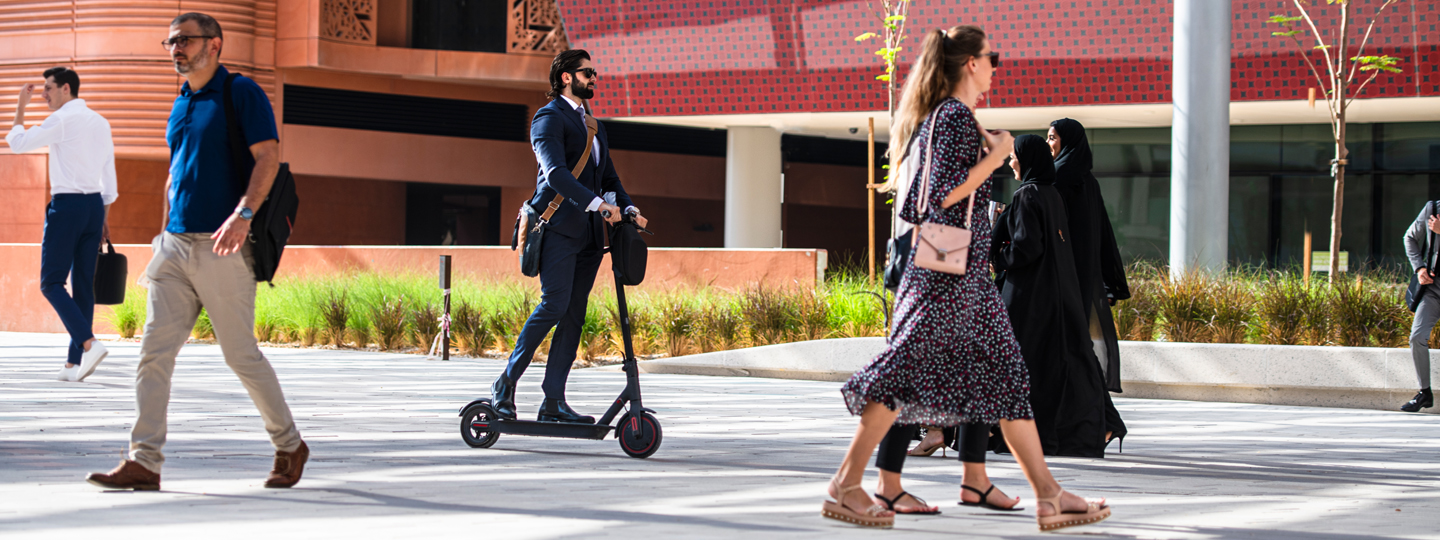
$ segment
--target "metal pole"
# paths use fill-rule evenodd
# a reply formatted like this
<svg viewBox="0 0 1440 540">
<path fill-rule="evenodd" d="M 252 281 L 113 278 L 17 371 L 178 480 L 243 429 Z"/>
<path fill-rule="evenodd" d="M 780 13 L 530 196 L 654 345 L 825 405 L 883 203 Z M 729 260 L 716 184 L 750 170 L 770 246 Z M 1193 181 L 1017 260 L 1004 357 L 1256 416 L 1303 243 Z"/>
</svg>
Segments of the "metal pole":
<svg viewBox="0 0 1440 540">
<path fill-rule="evenodd" d="M 441 348 L 441 360 L 449 361 L 450 328 L 451 296 L 451 263 L 452 259 L 450 255 L 441 255 L 439 263 L 439 283 L 443 293 L 443 306 Z"/>
<path fill-rule="evenodd" d="M 867 198 L 868 208 L 867 216 L 868 226 L 868 241 L 867 245 L 868 261 L 868 270 L 869 280 L 872 285 L 875 283 L 876 263 L 875 251 L 876 237 L 875 210 L 875 138 L 874 117 L 869 117 L 868 122 L 868 164 Z"/>
</svg>

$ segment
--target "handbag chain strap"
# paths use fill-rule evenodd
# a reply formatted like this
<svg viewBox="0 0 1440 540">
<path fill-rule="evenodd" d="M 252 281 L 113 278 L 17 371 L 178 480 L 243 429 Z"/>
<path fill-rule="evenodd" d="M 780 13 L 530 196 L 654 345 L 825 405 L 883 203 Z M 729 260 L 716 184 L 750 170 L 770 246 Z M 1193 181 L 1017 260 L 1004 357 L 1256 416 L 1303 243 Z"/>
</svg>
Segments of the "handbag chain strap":
<svg viewBox="0 0 1440 540">
<path fill-rule="evenodd" d="M 939 107 L 930 113 L 926 123 L 930 124 L 930 130 L 926 134 L 926 139 L 921 150 L 925 164 L 920 180 L 921 184 L 920 200 L 917 207 L 921 222 L 916 228 L 922 227 L 928 216 L 927 212 L 928 206 L 928 190 L 932 179 L 931 174 L 932 167 L 935 160 L 932 145 L 935 128 L 936 117 Z M 965 223 L 967 229 L 973 218 L 973 209 L 975 197 L 975 192 L 970 195 Z M 918 230 L 914 237 L 913 241 L 917 246 L 921 235 Z"/>
<path fill-rule="evenodd" d="M 594 138 L 599 130 L 596 120 L 588 112 L 587 106 L 584 118 L 587 132 L 585 148 L 578 162 L 571 170 L 573 177 L 578 178 L 589 160 L 594 144 Z M 557 193 L 556 197 L 548 204 L 547 208 L 541 216 L 539 221 L 547 223 L 566 198 L 562 195 Z M 585 106 L 584 101 L 581 106 Z"/>
</svg>

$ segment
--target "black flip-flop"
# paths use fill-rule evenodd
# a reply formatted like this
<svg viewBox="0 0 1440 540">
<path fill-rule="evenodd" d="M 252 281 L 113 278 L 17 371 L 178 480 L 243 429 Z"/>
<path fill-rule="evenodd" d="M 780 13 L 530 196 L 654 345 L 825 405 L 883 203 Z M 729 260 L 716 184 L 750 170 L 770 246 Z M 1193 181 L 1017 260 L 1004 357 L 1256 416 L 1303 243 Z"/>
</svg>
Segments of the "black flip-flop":
<svg viewBox="0 0 1440 540">
<path fill-rule="evenodd" d="M 1023 510 L 1023 508 L 1019 507 L 1017 502 L 1016 506 L 1010 508 L 1000 507 L 992 503 L 988 502 L 988 495 L 995 490 L 996 486 L 992 484 L 989 489 L 983 492 L 970 486 L 962 485 L 962 489 L 972 491 L 980 496 L 980 502 L 966 502 L 962 500 L 958 504 L 962 506 L 976 506 L 992 510 L 1006 512 L 1011 512 Z"/>
<path fill-rule="evenodd" d="M 895 507 L 895 503 L 905 496 L 909 496 L 922 506 L 927 507 L 931 506 L 922 499 L 907 492 L 903 491 L 893 498 L 887 498 L 877 493 L 874 494 L 874 497 L 884 502 L 887 509 L 897 514 L 916 515 L 934 515 L 942 513 L 938 508 L 932 511 L 921 511 L 917 510 L 905 511 L 900 510 Z"/>
</svg>

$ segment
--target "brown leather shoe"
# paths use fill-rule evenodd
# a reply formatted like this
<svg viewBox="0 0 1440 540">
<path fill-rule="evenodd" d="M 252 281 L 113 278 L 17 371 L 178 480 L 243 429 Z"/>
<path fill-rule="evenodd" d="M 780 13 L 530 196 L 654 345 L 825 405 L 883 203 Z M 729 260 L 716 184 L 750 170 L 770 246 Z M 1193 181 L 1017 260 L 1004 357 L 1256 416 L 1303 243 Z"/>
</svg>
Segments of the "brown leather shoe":
<svg viewBox="0 0 1440 540">
<path fill-rule="evenodd" d="M 302 441 L 300 446 L 293 452 L 276 451 L 273 468 L 263 487 L 270 488 L 287 488 L 291 487 L 300 481 L 303 472 L 304 466 L 308 460 L 309 454 L 308 446 Z"/>
<path fill-rule="evenodd" d="M 153 472 L 136 462 L 128 459 L 123 461 L 109 473 L 91 473 L 86 476 L 86 482 L 108 489 L 123 490 L 127 489 L 139 491 L 148 490 L 159 490 L 161 474 Z"/>
</svg>

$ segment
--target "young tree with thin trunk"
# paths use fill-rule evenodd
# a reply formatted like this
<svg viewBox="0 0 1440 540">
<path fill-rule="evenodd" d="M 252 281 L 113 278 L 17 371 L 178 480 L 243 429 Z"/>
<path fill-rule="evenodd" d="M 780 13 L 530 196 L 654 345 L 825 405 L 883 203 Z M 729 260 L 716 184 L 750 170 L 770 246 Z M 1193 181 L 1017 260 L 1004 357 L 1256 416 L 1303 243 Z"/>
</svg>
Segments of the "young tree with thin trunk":
<svg viewBox="0 0 1440 540">
<path fill-rule="evenodd" d="M 1331 161 L 1331 172 L 1334 182 L 1330 245 L 1329 278 L 1333 284 L 1339 272 L 1339 259 L 1345 173 L 1348 151 L 1346 147 L 1346 116 L 1348 108 L 1370 82 L 1374 81 L 1382 72 L 1397 73 L 1402 70 L 1395 65 L 1401 60 L 1395 57 L 1380 55 L 1365 56 L 1364 51 L 1372 35 L 1376 23 L 1387 8 L 1402 0 L 1387 0 L 1377 9 L 1359 42 L 1355 56 L 1347 56 L 1352 23 L 1351 0 L 1326 0 L 1326 4 L 1337 6 L 1339 10 L 1338 30 L 1328 36 L 1318 28 L 1310 12 L 1310 0 L 1291 0 L 1301 15 L 1273 15 L 1268 22 L 1280 25 L 1284 31 L 1271 32 L 1273 36 L 1291 38 L 1315 78 L 1319 88 L 1323 93 L 1330 117 L 1336 157 Z M 1301 39 L 1305 34 L 1313 38 L 1318 45 L 1307 48 Z M 1323 59 L 1324 70 L 1312 57 L 1316 51 Z M 1354 86 L 1356 79 L 1368 72 L 1368 76 L 1358 86 Z M 1354 16 L 1363 17 L 1362 8 L 1355 8 Z"/>
</svg>

